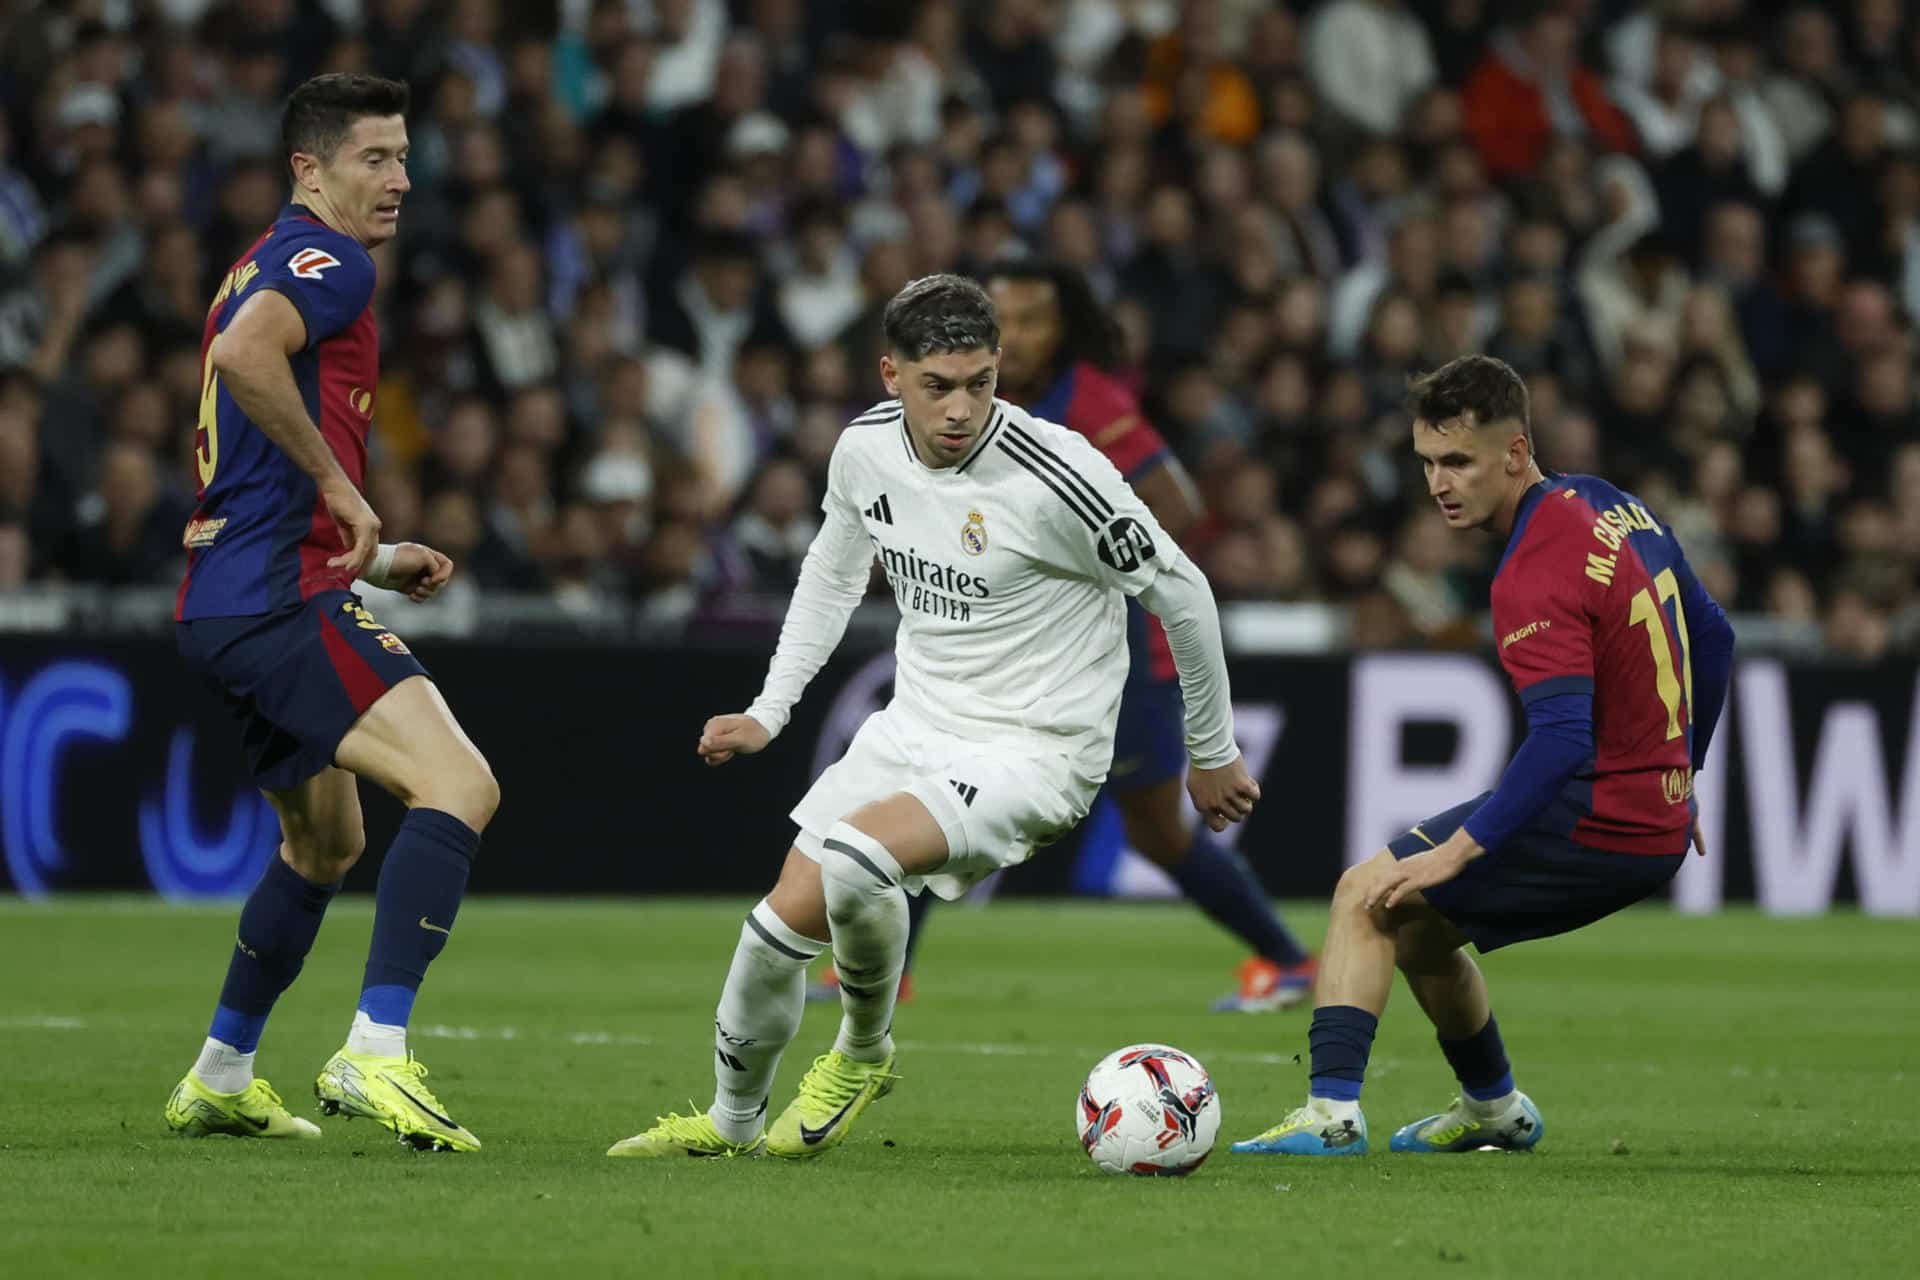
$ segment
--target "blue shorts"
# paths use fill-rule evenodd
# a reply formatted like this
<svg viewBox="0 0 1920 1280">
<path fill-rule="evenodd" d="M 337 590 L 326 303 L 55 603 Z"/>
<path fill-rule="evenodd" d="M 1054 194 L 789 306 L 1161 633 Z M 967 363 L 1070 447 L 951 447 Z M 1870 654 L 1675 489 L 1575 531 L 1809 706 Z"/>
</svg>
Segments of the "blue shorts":
<svg viewBox="0 0 1920 1280">
<path fill-rule="evenodd" d="M 1557 805 L 1500 849 L 1471 862 L 1456 879 L 1421 891 L 1429 903 L 1483 953 L 1517 942 L 1573 931 L 1663 890 L 1684 862 L 1685 854 L 1647 855 L 1608 852 L 1583 846 L 1561 832 L 1572 828 Z M 1402 859 L 1434 847 L 1448 839 L 1488 798 L 1489 792 L 1424 821 L 1387 845 L 1394 858 Z"/>
<path fill-rule="evenodd" d="M 1151 679 L 1129 679 L 1125 685 L 1116 723 L 1114 754 L 1107 784 L 1110 790 L 1121 792 L 1144 789 L 1182 775 L 1187 766 L 1184 708 L 1178 681 Z"/>
<path fill-rule="evenodd" d="M 299 605 L 263 615 L 195 619 L 175 624 L 180 653 L 227 701 L 243 727 L 243 747 L 255 784 L 265 790 L 289 790 L 332 765 L 339 742 L 369 707 L 401 680 L 428 673 L 400 639 L 372 617 L 352 591 L 334 590 L 318 594 Z"/>
</svg>

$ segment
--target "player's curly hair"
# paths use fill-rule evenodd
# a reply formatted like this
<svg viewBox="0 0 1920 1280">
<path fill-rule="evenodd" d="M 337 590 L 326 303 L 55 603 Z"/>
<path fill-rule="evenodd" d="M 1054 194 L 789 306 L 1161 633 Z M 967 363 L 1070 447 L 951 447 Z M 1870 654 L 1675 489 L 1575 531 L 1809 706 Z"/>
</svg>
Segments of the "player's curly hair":
<svg viewBox="0 0 1920 1280">
<path fill-rule="evenodd" d="M 889 347 L 896 356 L 908 362 L 924 360 L 929 355 L 978 350 L 995 351 L 1000 345 L 1000 329 L 996 307 L 979 283 L 955 274 L 938 274 L 914 280 L 901 289 L 887 304 L 882 314 L 882 328 Z"/>
<path fill-rule="evenodd" d="M 360 73 L 328 73 L 308 79 L 292 92 L 283 109 L 281 132 L 285 159 L 301 152 L 328 160 L 341 145 L 357 119 L 368 116 L 405 116 L 410 106 L 410 90 L 406 83 Z"/>
<path fill-rule="evenodd" d="M 1411 379 L 1406 408 L 1416 418 L 1438 428 L 1471 412 L 1476 426 L 1486 426 L 1497 422 L 1518 421 L 1530 442 L 1532 437 L 1528 391 L 1524 381 L 1514 368 L 1498 358 L 1482 355 L 1468 355 L 1457 358 L 1432 371 Z"/>
<path fill-rule="evenodd" d="M 1097 299 L 1083 271 L 1069 264 L 1052 258 L 1034 257 L 1002 260 L 993 264 L 982 275 L 983 282 L 989 285 L 995 280 L 1018 281 L 1043 281 L 1053 286 L 1062 321 L 1062 339 L 1056 358 L 1056 367 L 1067 367 L 1083 361 L 1102 369 L 1111 369 L 1119 363 L 1124 349 L 1124 335 L 1119 325 Z"/>
</svg>

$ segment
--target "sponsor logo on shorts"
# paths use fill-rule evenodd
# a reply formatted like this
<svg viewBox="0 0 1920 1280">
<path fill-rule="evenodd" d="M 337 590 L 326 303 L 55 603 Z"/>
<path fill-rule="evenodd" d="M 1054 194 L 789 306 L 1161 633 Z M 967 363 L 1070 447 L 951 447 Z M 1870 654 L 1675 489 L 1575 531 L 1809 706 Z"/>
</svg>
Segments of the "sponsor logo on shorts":
<svg viewBox="0 0 1920 1280">
<path fill-rule="evenodd" d="M 354 618 L 359 629 L 381 631 L 386 630 L 356 598 L 342 602 L 341 611 Z"/>
<path fill-rule="evenodd" d="M 1693 793 L 1693 780 L 1691 768 L 1683 767 L 1667 770 L 1662 779 L 1663 792 L 1667 803 L 1671 805 L 1685 802 Z"/>
</svg>

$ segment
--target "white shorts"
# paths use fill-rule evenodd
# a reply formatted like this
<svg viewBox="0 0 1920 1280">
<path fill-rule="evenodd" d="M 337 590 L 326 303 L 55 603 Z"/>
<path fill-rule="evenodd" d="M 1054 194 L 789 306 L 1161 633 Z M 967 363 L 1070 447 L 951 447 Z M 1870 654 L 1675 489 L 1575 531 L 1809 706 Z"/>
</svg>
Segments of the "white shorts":
<svg viewBox="0 0 1920 1280">
<path fill-rule="evenodd" d="M 926 889 L 953 901 L 994 871 L 1027 861 L 1037 847 L 1053 842 L 1071 830 L 1087 813 L 1100 784 L 1078 775 L 1065 755 L 1022 751 L 1020 747 L 960 740 L 928 728 L 890 707 L 868 716 L 841 759 L 824 771 L 790 814 L 800 829 L 794 845 L 817 862 L 822 859 L 823 839 L 834 824 L 869 803 L 903 792 L 921 800 L 939 824 L 948 842 L 949 859 L 936 874 L 906 877 L 905 888 L 913 894 Z"/>
</svg>

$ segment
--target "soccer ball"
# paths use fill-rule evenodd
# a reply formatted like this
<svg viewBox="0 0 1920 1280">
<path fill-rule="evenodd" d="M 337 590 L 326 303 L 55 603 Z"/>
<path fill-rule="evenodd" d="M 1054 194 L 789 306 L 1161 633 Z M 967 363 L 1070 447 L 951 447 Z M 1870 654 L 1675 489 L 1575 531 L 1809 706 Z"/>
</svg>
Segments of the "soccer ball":
<svg viewBox="0 0 1920 1280">
<path fill-rule="evenodd" d="M 1075 1107 L 1075 1127 L 1083 1148 L 1096 1166 L 1108 1173 L 1153 1176 L 1185 1176 L 1199 1167 L 1209 1155 L 1217 1136 L 1221 1117 L 1217 1093 L 1205 1068 L 1189 1054 L 1161 1044 L 1139 1044 L 1118 1050 L 1098 1063 L 1086 1078 Z"/>
</svg>

